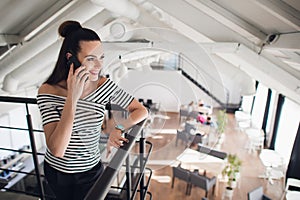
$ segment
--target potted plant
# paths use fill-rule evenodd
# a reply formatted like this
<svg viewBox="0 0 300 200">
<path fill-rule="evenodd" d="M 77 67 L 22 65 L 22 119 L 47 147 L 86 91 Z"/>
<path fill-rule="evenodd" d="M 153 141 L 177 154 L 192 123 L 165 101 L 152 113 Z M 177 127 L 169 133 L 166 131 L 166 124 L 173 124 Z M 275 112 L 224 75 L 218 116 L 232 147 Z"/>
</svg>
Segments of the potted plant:
<svg viewBox="0 0 300 200">
<path fill-rule="evenodd" d="M 227 114 L 225 109 L 223 110 L 219 110 L 218 114 L 217 115 L 217 132 L 220 134 L 224 133 L 227 123 Z"/>
<path fill-rule="evenodd" d="M 218 115 L 217 113 L 217 118 L 216 122 L 217 126 L 216 130 L 217 136 L 218 137 L 217 144 L 217 145 L 219 149 L 224 140 L 225 136 L 225 130 L 227 123 L 227 114 L 225 109 L 223 110 L 219 110 Z"/>
<path fill-rule="evenodd" d="M 232 196 L 233 192 L 233 190 L 236 186 L 236 182 L 239 177 L 240 169 L 242 162 L 238 157 L 236 154 L 229 154 L 227 158 L 227 163 L 222 172 L 223 177 L 226 179 L 227 179 L 226 196 Z"/>
</svg>

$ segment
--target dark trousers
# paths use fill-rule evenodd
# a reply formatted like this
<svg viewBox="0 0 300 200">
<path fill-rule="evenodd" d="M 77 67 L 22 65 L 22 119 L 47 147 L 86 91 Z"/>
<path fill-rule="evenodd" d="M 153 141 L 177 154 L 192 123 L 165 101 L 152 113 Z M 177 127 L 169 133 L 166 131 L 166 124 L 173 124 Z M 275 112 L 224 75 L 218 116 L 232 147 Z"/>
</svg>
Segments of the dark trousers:
<svg viewBox="0 0 300 200">
<path fill-rule="evenodd" d="M 84 172 L 76 173 L 64 173 L 57 170 L 53 168 L 46 162 L 44 162 L 44 171 L 46 179 L 50 187 L 53 191 L 55 195 L 57 200 L 83 200 L 88 192 L 102 173 L 104 170 L 101 160 L 97 165 L 88 171 Z"/>
</svg>

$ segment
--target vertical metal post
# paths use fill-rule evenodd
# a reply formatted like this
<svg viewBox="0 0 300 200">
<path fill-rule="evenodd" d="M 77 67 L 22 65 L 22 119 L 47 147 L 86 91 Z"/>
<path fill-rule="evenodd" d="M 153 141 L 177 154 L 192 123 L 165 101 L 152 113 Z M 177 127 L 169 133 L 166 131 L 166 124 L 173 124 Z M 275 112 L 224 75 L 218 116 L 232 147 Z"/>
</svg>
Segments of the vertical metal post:
<svg viewBox="0 0 300 200">
<path fill-rule="evenodd" d="M 139 142 L 140 148 L 140 173 L 143 173 L 141 174 L 140 189 L 140 200 L 143 200 L 145 195 L 144 192 L 144 186 L 145 178 L 143 170 L 144 159 L 145 145 L 145 140 L 144 131 L 142 128 L 141 132 L 140 143 Z"/>
<path fill-rule="evenodd" d="M 127 193 L 126 194 L 127 198 L 125 199 L 129 200 L 131 199 L 132 191 L 132 187 L 131 174 L 130 159 L 130 155 L 129 153 L 126 159 L 126 183 L 127 191 L 126 191 Z"/>
<path fill-rule="evenodd" d="M 38 160 L 37 153 L 34 136 L 32 124 L 31 115 L 29 113 L 28 105 L 26 102 L 26 110 L 27 114 L 26 116 L 28 127 L 29 134 L 31 146 L 32 151 L 32 155 L 35 168 L 35 171 L 37 182 L 41 200 L 44 200 L 44 192 L 42 183 L 39 169 L 39 164 Z"/>
</svg>

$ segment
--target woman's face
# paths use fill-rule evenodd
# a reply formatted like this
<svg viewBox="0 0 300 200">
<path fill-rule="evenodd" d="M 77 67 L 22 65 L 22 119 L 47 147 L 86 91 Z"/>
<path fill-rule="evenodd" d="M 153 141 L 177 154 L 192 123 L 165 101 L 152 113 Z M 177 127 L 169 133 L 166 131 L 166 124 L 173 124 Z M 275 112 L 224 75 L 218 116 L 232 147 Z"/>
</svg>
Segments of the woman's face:
<svg viewBox="0 0 300 200">
<path fill-rule="evenodd" d="M 96 81 L 99 79 L 99 75 L 102 69 L 104 54 L 101 42 L 99 41 L 81 41 L 80 44 L 81 50 L 78 54 L 78 58 L 80 62 L 81 62 L 83 66 L 86 66 L 86 69 L 89 73 L 89 81 Z"/>
</svg>

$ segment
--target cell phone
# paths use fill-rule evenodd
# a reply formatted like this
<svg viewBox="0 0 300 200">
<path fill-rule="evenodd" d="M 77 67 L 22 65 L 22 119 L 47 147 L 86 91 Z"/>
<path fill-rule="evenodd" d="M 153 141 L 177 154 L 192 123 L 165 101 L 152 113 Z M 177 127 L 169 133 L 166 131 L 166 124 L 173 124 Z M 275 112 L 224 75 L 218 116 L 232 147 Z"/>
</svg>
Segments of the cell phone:
<svg viewBox="0 0 300 200">
<path fill-rule="evenodd" d="M 81 66 L 81 64 L 79 60 L 77 58 L 73 53 L 71 53 L 72 55 L 69 59 L 67 63 L 68 70 L 68 72 L 72 63 L 73 63 L 74 71 Z"/>
</svg>

